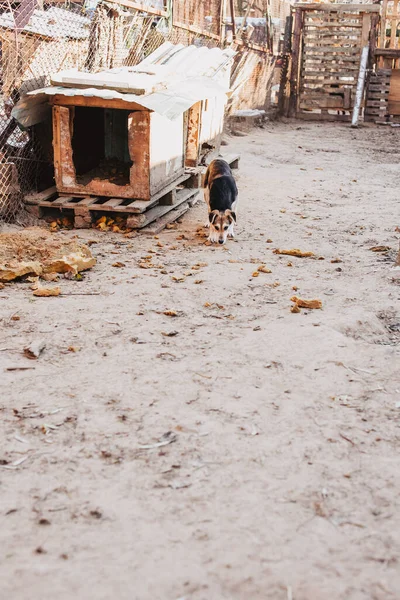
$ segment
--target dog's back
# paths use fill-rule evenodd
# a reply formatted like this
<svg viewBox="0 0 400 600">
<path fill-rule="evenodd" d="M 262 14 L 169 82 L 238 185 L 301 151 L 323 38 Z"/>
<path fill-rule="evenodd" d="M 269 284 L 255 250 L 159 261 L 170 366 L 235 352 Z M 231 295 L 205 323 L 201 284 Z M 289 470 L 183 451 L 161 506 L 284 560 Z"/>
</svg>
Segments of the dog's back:
<svg viewBox="0 0 400 600">
<path fill-rule="evenodd" d="M 238 192 L 237 187 L 232 172 L 228 163 L 221 159 L 215 159 L 210 164 L 207 170 L 204 184 L 208 191 L 209 205 L 210 211 L 215 210 L 231 210 L 237 198 Z"/>
<path fill-rule="evenodd" d="M 211 183 L 211 182 L 219 177 L 224 176 L 229 176 L 233 177 L 231 169 L 229 165 L 225 160 L 221 159 L 214 159 L 210 164 L 207 169 L 205 177 L 205 187 Z"/>
</svg>

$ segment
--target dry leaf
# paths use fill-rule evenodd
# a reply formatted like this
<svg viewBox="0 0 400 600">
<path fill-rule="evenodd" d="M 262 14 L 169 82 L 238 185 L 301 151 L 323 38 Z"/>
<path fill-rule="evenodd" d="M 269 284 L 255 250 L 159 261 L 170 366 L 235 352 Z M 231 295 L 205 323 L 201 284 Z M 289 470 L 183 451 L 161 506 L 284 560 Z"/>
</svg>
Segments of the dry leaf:
<svg viewBox="0 0 400 600">
<path fill-rule="evenodd" d="M 33 295 L 39 297 L 45 297 L 58 296 L 62 293 L 60 287 L 47 288 L 45 287 L 39 287 L 33 291 Z"/>
<path fill-rule="evenodd" d="M 286 213 L 286 209 L 281 209 L 280 212 L 282 213 Z"/>
<path fill-rule="evenodd" d="M 252 277 L 257 277 L 259 276 L 259 272 L 257 271 L 256 271 L 252 273 Z"/>
<path fill-rule="evenodd" d="M 176 311 L 172 310 L 167 310 L 163 312 L 164 315 L 172 317 L 177 317 L 178 315 L 178 313 Z"/>
<path fill-rule="evenodd" d="M 272 239 L 268 239 L 267 238 L 266 243 L 271 243 L 274 241 Z"/>
<path fill-rule="evenodd" d="M 300 313 L 301 311 L 298 305 L 296 304 L 294 304 L 291 308 L 291 312 L 294 313 Z"/>
<path fill-rule="evenodd" d="M 177 331 L 173 331 L 169 332 L 161 332 L 162 335 L 166 337 L 174 337 L 178 335 L 180 333 Z"/>
<path fill-rule="evenodd" d="M 185 277 L 172 276 L 172 280 L 177 283 L 182 282 L 186 281 L 185 280 Z"/>
<path fill-rule="evenodd" d="M 333 259 L 329 262 L 333 263 L 331 264 L 342 263 L 342 260 L 340 258 L 337 258 Z"/>
<path fill-rule="evenodd" d="M 124 263 L 120 262 L 116 262 L 112 264 L 112 266 L 118 268 L 122 268 L 126 266 Z"/>
<path fill-rule="evenodd" d="M 264 265 L 260 265 L 257 270 L 260 272 L 265 273 L 271 273 L 273 272 Z"/>
<path fill-rule="evenodd" d="M 298 307 L 312 309 L 321 309 L 322 307 L 322 301 L 318 299 L 316 299 L 308 300 L 299 298 L 296 296 L 291 297 L 291 301 L 295 303 Z"/>
<path fill-rule="evenodd" d="M 20 320 L 20 316 L 18 315 L 13 315 L 11 318 L 12 321 L 18 321 Z"/>
<path fill-rule="evenodd" d="M 292 267 L 293 266 L 292 262 L 288 262 L 287 265 L 288 267 Z"/>
<path fill-rule="evenodd" d="M 298 289 L 298 287 L 296 286 L 292 286 L 292 290 L 295 291 L 299 290 Z"/>
<path fill-rule="evenodd" d="M 205 307 L 207 308 L 212 306 L 212 303 L 206 302 L 204 303 L 204 307 Z"/>
<path fill-rule="evenodd" d="M 203 280 L 199 279 L 198 279 L 194 281 L 195 284 L 199 284 L 203 283 Z"/>
<path fill-rule="evenodd" d="M 291 249 L 287 250 L 283 249 L 276 249 L 272 252 L 275 254 L 283 255 L 287 255 L 304 258 L 305 257 L 313 257 L 315 253 L 311 252 L 304 252 L 299 249 Z"/>
<path fill-rule="evenodd" d="M 386 246 L 374 246 L 376 247 L 371 247 L 370 250 L 374 252 L 388 252 L 390 249 L 390 247 Z"/>
</svg>

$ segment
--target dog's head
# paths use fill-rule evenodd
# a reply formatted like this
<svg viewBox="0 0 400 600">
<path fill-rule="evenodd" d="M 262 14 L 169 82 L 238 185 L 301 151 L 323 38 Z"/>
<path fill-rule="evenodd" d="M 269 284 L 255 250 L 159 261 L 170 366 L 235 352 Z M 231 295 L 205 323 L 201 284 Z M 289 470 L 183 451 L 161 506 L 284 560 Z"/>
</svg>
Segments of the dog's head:
<svg viewBox="0 0 400 600">
<path fill-rule="evenodd" d="M 210 238 L 212 242 L 217 242 L 220 244 L 224 244 L 226 241 L 231 228 L 236 221 L 236 216 L 235 212 L 228 210 L 222 211 L 215 210 L 209 213 L 209 217 L 211 232 Z"/>
</svg>

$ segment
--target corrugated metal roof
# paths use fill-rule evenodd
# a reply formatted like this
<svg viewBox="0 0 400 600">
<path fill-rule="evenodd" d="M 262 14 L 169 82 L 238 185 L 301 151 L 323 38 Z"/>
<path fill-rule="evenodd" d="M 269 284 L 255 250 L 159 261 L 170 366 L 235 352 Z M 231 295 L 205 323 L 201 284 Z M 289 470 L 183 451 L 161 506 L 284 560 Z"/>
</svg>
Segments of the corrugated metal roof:
<svg viewBox="0 0 400 600">
<path fill-rule="evenodd" d="M 101 89 L 106 88 L 125 93 L 133 93 L 139 95 L 146 95 L 167 88 L 174 82 L 181 81 L 184 88 L 188 80 L 199 79 L 205 79 L 216 82 L 229 88 L 230 65 L 235 52 L 230 49 L 222 50 L 217 48 L 211 49 L 203 47 L 176 45 L 166 42 L 146 59 L 136 66 L 115 68 L 95 73 L 88 73 L 75 70 L 63 71 L 51 76 L 51 83 L 58 86 L 69 87 L 91 87 Z"/>
<path fill-rule="evenodd" d="M 90 19 L 69 11 L 54 7 L 46 11 L 36 9 L 28 23 L 23 30 L 26 33 L 34 34 L 53 39 L 60 39 L 64 38 L 77 39 L 85 39 L 89 37 Z M 7 12 L 0 15 L 0 28 L 10 29 L 14 29 L 15 25 L 14 17 L 11 12 Z"/>
<path fill-rule="evenodd" d="M 35 124 L 42 113 L 41 104 L 47 103 L 48 97 L 54 95 L 98 97 L 104 99 L 118 99 L 137 104 L 173 120 L 201 100 L 220 97 L 226 101 L 229 90 L 231 64 L 235 52 L 229 49 L 225 50 L 177 46 L 165 43 L 147 59 L 135 67 L 125 67 L 94 74 L 79 72 L 75 70 L 62 72 L 52 77 L 53 86 L 31 92 L 17 104 L 13 111 L 13 116 L 25 127 Z"/>
<path fill-rule="evenodd" d="M 165 68 L 166 72 L 180 74 L 189 77 L 203 76 L 215 78 L 220 71 L 230 64 L 235 52 L 230 49 L 222 50 L 218 48 L 197 47 L 193 45 L 189 46 L 175 45 L 169 42 L 166 42 L 161 46 L 137 66 L 137 69 L 142 69 L 147 66 L 160 66 Z"/>
</svg>

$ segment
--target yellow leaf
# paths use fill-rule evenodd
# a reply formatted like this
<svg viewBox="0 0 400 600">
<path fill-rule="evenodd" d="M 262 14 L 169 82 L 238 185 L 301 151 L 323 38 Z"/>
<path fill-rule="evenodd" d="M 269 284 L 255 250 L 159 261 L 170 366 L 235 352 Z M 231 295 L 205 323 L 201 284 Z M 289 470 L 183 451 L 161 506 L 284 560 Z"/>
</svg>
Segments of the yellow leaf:
<svg viewBox="0 0 400 600">
<path fill-rule="evenodd" d="M 44 297 L 59 296 L 61 293 L 61 289 L 58 287 L 50 288 L 40 287 L 42 288 L 38 288 L 33 291 L 33 295 L 39 297 Z"/>
</svg>

